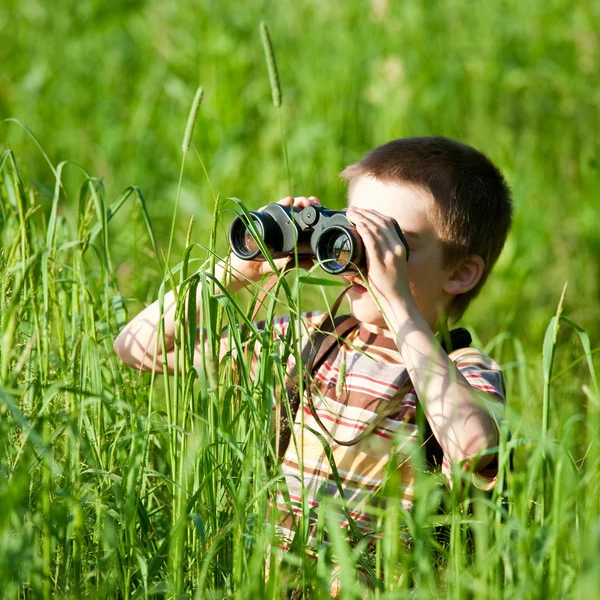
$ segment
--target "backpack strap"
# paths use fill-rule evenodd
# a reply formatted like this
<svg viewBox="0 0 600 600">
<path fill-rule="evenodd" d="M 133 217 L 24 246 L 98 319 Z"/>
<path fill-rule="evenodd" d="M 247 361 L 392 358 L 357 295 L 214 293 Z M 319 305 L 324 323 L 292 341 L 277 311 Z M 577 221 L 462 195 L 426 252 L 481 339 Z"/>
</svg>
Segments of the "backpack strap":
<svg viewBox="0 0 600 600">
<path fill-rule="evenodd" d="M 468 330 L 464 328 L 457 328 L 450 331 L 448 335 L 443 337 L 440 342 L 442 348 L 448 355 L 453 351 L 469 347 L 472 342 L 472 337 Z"/>
<path fill-rule="evenodd" d="M 319 328 L 311 333 L 308 341 L 303 348 L 301 356 L 302 362 L 304 387 L 309 394 L 313 375 L 322 364 L 335 345 L 341 346 L 343 340 L 359 323 L 357 319 L 350 315 L 335 315 L 348 289 L 347 287 L 333 304 L 332 308 Z M 289 406 L 286 405 L 282 415 L 280 430 L 276 443 L 276 453 L 279 458 L 283 457 L 289 445 L 292 427 L 300 404 L 300 393 L 297 367 L 290 373 L 286 386 L 286 390 Z M 311 403 L 309 405 L 313 413 L 315 413 Z"/>
<path fill-rule="evenodd" d="M 340 446 L 351 446 L 357 444 L 365 437 L 370 434 L 389 416 L 397 411 L 398 407 L 396 403 L 391 402 L 386 405 L 369 426 L 350 441 L 336 439 L 321 421 L 314 406 L 311 390 L 313 376 L 336 344 L 340 347 L 345 337 L 358 326 L 359 321 L 350 315 L 334 316 L 348 289 L 347 287 L 338 298 L 320 328 L 312 333 L 302 352 L 303 375 L 307 403 L 313 417 L 324 433 Z M 300 398 L 297 369 L 293 369 L 285 388 L 290 405 L 285 407 L 285 413 L 282 417 L 280 432 L 277 441 L 276 455 L 281 459 L 289 446 L 292 428 L 300 403 Z M 427 461 L 430 466 L 442 465 L 443 452 L 422 412 L 422 406 L 417 402 L 418 417 L 424 422 L 424 443 Z M 442 348 L 448 352 L 469 346 L 472 340 L 470 333 L 463 327 L 451 331 L 441 343 Z"/>
</svg>

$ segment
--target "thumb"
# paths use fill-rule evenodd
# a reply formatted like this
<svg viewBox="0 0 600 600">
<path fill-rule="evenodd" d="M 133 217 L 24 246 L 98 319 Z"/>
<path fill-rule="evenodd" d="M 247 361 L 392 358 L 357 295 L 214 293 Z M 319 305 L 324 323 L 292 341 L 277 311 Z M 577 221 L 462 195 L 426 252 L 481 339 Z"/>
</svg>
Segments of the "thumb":
<svg viewBox="0 0 600 600">
<path fill-rule="evenodd" d="M 293 258 L 290 254 L 286 256 L 281 258 L 273 259 L 273 263 L 276 269 L 280 271 L 284 270 L 288 264 Z M 273 271 L 268 261 L 264 261 L 263 266 L 263 274 Z"/>
</svg>

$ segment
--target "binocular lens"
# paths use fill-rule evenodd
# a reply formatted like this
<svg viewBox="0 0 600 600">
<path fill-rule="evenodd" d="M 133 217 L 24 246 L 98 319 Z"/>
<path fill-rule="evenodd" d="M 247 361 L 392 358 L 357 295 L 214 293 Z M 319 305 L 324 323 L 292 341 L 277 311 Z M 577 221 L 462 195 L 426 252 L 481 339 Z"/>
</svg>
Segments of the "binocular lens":
<svg viewBox="0 0 600 600">
<path fill-rule="evenodd" d="M 250 255 L 254 254 L 259 251 L 259 247 L 254 237 L 246 226 L 240 236 L 243 249 L 243 253 Z M 259 232 L 261 231 L 260 223 L 257 218 L 253 218 L 254 224 Z"/>
<path fill-rule="evenodd" d="M 245 260 L 264 260 L 259 244 L 251 231 L 255 228 L 257 236 L 262 240 L 271 255 L 276 255 L 281 249 L 283 243 L 281 230 L 276 221 L 268 214 L 253 211 L 250 214 L 254 228 L 250 227 L 245 217 L 238 216 L 234 220 L 230 228 L 229 236 L 230 244 L 234 253 L 239 257 Z"/>
<path fill-rule="evenodd" d="M 321 263 L 323 269 L 330 274 L 339 274 L 355 267 L 354 262 L 356 262 L 356 245 L 353 234 L 348 228 L 341 226 L 334 226 L 324 232 L 317 245 L 316 252 L 317 258 Z"/>
<path fill-rule="evenodd" d="M 251 232 L 251 230 L 243 218 L 237 217 L 232 224 L 229 235 L 231 246 L 235 254 L 241 258 L 248 260 L 255 258 L 260 252 L 259 246 Z M 252 220 L 259 236 L 264 236 L 264 229 L 261 222 L 261 219 L 251 214 Z"/>
<path fill-rule="evenodd" d="M 331 257 L 331 261 L 335 263 L 333 266 L 337 269 L 346 265 L 351 259 L 352 246 L 347 234 L 342 234 L 337 237 L 330 239 L 326 253 Z"/>
</svg>

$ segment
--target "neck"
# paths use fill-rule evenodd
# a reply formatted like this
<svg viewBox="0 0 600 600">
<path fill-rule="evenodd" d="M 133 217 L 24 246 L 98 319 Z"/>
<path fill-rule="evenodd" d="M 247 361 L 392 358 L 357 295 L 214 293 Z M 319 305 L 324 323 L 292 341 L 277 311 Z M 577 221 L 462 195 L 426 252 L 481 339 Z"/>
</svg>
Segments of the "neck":
<svg viewBox="0 0 600 600">
<path fill-rule="evenodd" d="M 369 323 L 363 322 L 362 325 L 366 330 L 377 335 L 381 335 L 392 338 L 393 336 L 392 332 L 386 327 L 380 327 Z"/>
<path fill-rule="evenodd" d="M 386 337 L 394 337 L 394 335 L 387 326 L 379 326 L 365 322 L 360 323 L 364 329 L 368 331 L 377 335 L 382 335 Z M 446 331 L 448 330 L 448 324 L 445 320 L 441 319 L 436 319 L 432 322 L 427 318 L 427 322 L 432 331 L 435 333 Z"/>
</svg>

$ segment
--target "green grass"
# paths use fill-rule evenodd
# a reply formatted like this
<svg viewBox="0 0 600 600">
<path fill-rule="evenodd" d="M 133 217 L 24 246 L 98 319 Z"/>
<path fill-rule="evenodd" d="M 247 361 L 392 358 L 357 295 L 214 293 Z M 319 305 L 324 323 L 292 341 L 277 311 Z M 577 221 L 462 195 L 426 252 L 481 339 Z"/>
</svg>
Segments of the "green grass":
<svg viewBox="0 0 600 600">
<path fill-rule="evenodd" d="M 565 308 L 597 340 L 598 264 L 600 244 L 596 226 L 599 153 L 595 131 L 599 130 L 598 3 L 561 0 L 481 2 L 459 0 L 432 7 L 421 1 L 391 2 L 361 0 L 325 7 L 309 0 L 291 5 L 257 0 L 245 1 L 243 10 L 229 2 L 203 0 L 189 7 L 139 0 L 108 7 L 96 0 L 51 7 L 33 0 L 6 0 L 0 7 L 0 63 L 0 117 L 18 117 L 36 133 L 55 164 L 66 157 L 78 161 L 103 181 L 110 199 L 131 183 L 142 187 L 159 241 L 166 248 L 176 194 L 185 119 L 198 85 L 206 91 L 196 124 L 196 145 L 220 197 L 236 196 L 254 209 L 289 193 L 277 111 L 273 107 L 258 23 L 265 18 L 276 51 L 283 99 L 281 109 L 294 194 L 316 194 L 327 206 L 342 207 L 345 191 L 336 174 L 368 150 L 394 137 L 437 134 L 458 138 L 484 151 L 500 166 L 514 189 L 517 207 L 515 226 L 509 244 L 482 301 L 475 305 L 468 318 L 487 341 L 500 331 L 521 331 L 527 349 L 539 348 L 549 314 L 556 305 L 565 280 L 572 281 Z M 124 292 L 148 302 L 155 294 L 163 269 L 148 269 L 147 245 L 131 243 L 131 226 L 139 237 L 146 228 L 132 213 L 124 213 L 113 233 L 113 255 Z M 189 217 L 196 214 L 196 240 L 208 239 L 204 216 L 212 213 L 213 199 L 200 164 L 189 152 L 173 251 L 182 254 Z M 33 186 L 50 201 L 52 184 L 45 161 L 15 126 L 5 125 L 0 135 L 14 149 Z M 77 187 L 76 172 L 67 170 L 66 177 Z"/>
<path fill-rule="evenodd" d="M 130 189 L 109 206 L 99 182 L 82 172 L 78 212 L 73 223 L 58 210 L 67 201 L 58 166 L 56 191 L 50 212 L 46 214 L 16 168 L 13 154 L 7 150 L 1 158 L 2 254 L 1 433 L 3 437 L 0 535 L 4 556 L 0 569 L 5 597 L 195 597 L 278 598 L 286 585 L 312 586 L 315 597 L 327 597 L 331 558 L 324 547 L 315 563 L 298 550 L 285 561 L 272 563 L 272 578 L 265 584 L 264 565 L 274 532 L 267 508 L 278 476 L 277 468 L 264 458 L 272 455 L 270 398 L 281 381 L 286 354 L 299 351 L 294 340 L 274 342 L 268 325 L 264 337 L 252 325 L 238 330 L 255 308 L 228 295 L 210 275 L 210 259 L 199 270 L 191 257 L 192 244 L 169 279 L 182 285 L 180 299 L 200 285 L 199 306 L 180 300 L 177 345 L 181 374 L 173 377 L 141 375 L 122 366 L 112 352 L 113 337 L 126 319 L 110 256 L 110 218 L 129 201 L 144 215 L 143 198 Z M 392 494 L 379 520 L 385 535 L 373 555 L 362 544 L 350 549 L 337 526 L 337 511 L 324 510 L 320 526 L 333 539 L 333 558 L 340 566 L 344 598 L 361 598 L 355 566 L 384 569 L 377 598 L 474 597 L 499 598 L 578 597 L 583 586 L 597 585 L 595 558 L 599 517 L 598 421 L 600 396 L 588 334 L 564 315 L 562 306 L 550 321 L 543 347 L 543 367 L 533 378 L 516 336 L 505 336 L 489 349 L 504 361 L 511 393 L 508 419 L 514 437 L 501 443 L 501 460 L 506 464 L 509 448 L 517 451 L 517 469 L 502 471 L 508 490 L 505 498 L 499 485 L 491 497 L 444 492 L 428 475 L 417 480 L 415 511 L 407 515 Z M 219 333 L 230 324 L 230 343 L 243 358 L 245 348 L 261 343 L 257 376 L 251 379 L 245 359 L 229 355 L 217 363 Z M 296 286 L 280 285 L 283 295 L 267 297 L 267 323 L 283 301 L 292 315 L 300 311 Z M 199 367 L 191 363 L 197 309 L 208 350 Z M 544 422 L 517 413 L 517 408 L 533 402 L 543 396 Z M 399 530 L 407 528 L 413 541 L 410 552 L 400 542 Z M 447 544 L 436 543 L 436 531 L 445 523 Z M 581 388 L 585 404 L 573 407 Z M 560 331 L 574 332 L 557 345 Z M 563 383 L 570 373 L 578 385 Z"/>
<path fill-rule="evenodd" d="M 215 255 L 226 252 L 225 232 L 235 204 L 222 199 L 237 195 L 252 209 L 289 193 L 315 194 L 333 208 L 343 205 L 343 190 L 335 175 L 372 146 L 397 136 L 443 134 L 467 141 L 487 153 L 506 173 L 515 193 L 515 228 L 488 286 L 467 317 L 479 345 L 504 365 L 508 388 L 507 423 L 513 438 L 502 442 L 502 461 L 515 449 L 515 470 L 505 472 L 507 506 L 499 487 L 490 498 L 443 493 L 428 476 L 418 480 L 416 509 L 407 516 L 392 498 L 380 521 L 386 535 L 371 557 L 361 545 L 349 549 L 336 528 L 335 506 L 321 522 L 332 538 L 345 598 L 360 598 L 355 564 L 383 566 L 383 583 L 377 598 L 575 598 L 600 596 L 597 556 L 600 549 L 600 393 L 596 372 L 598 344 L 598 140 L 598 19 L 597 3 L 450 2 L 432 9 L 421 2 L 271 5 L 254 0 L 235 12 L 229 3 L 203 2 L 195 8 L 142 2 L 111 6 L 89 1 L 54 10 L 36 2 L 7 1 L 0 6 L 1 56 L 0 117 L 19 117 L 38 135 L 46 156 L 16 122 L 0 123 L 7 148 L 0 157 L 0 534 L 2 595 L 8 598 L 280 597 L 284 585 L 314 585 L 313 597 L 327 597 L 331 560 L 324 548 L 313 563 L 298 550 L 283 563 L 273 561 L 269 584 L 262 575 L 273 528 L 266 510 L 278 471 L 268 464 L 271 391 L 281 382 L 286 353 L 299 351 L 294 340 L 277 344 L 250 328 L 230 328 L 237 349 L 263 341 L 257 378 L 250 378 L 244 361 L 229 355 L 219 369 L 213 355 L 222 328 L 246 322 L 253 310 L 253 295 L 228 297 L 210 277 Z M 190 366 L 190 324 L 178 327 L 180 377 L 144 376 L 123 367 L 111 349 L 116 332 L 145 303 L 181 283 L 202 288 L 199 306 L 179 306 L 180 316 L 197 308 L 210 350 L 199 368 Z M 294 272 L 276 297 L 268 297 L 264 314 L 312 309 L 323 304 L 322 292 L 307 285 L 300 300 Z M 266 19 L 277 57 L 284 104 L 272 106 L 258 23 Z M 186 116 L 199 83 L 205 90 L 189 152 L 181 154 Z M 407 527 L 413 539 L 410 553 L 397 541 L 399 529 Z M 437 547 L 434 532 L 443 520 L 448 543 Z M 172 224 L 171 274 L 164 275 Z M 58 161 L 72 156 L 98 178 L 74 163 Z"/>
</svg>

